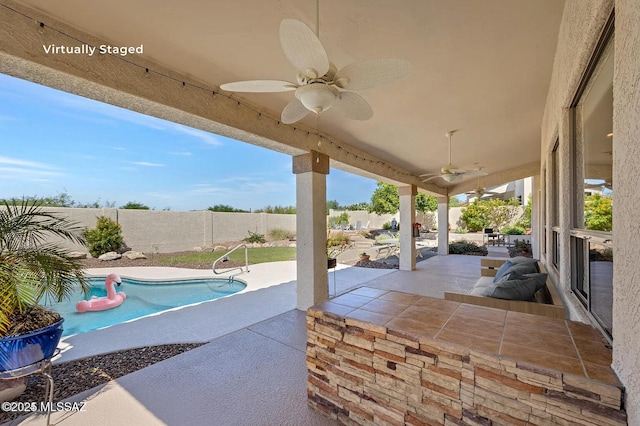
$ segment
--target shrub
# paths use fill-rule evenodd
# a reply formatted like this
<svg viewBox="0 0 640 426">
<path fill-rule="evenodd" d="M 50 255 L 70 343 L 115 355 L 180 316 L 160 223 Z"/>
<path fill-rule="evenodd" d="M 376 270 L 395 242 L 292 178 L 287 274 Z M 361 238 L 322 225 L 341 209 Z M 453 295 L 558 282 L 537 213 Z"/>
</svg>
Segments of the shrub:
<svg viewBox="0 0 640 426">
<path fill-rule="evenodd" d="M 281 229 L 277 228 L 270 231 L 269 232 L 269 238 L 272 240 L 290 240 L 294 238 L 295 236 L 295 232 L 284 229 Z"/>
<path fill-rule="evenodd" d="M 472 242 L 464 240 L 460 240 L 449 243 L 449 254 L 464 254 L 479 255 L 486 256 L 488 253 L 487 248 L 483 246 L 479 246 Z"/>
<path fill-rule="evenodd" d="M 460 220 L 465 223 L 468 230 L 473 232 L 477 232 L 488 226 L 489 222 L 486 216 L 486 210 L 483 205 L 477 199 L 472 203 L 462 210 L 462 214 Z"/>
<path fill-rule="evenodd" d="M 367 230 L 360 230 L 359 234 L 363 237 L 366 238 L 372 238 L 372 234 Z"/>
<path fill-rule="evenodd" d="M 341 233 L 336 233 L 338 234 L 330 235 L 327 239 L 327 249 L 326 253 L 328 258 L 334 258 L 345 250 L 350 247 L 350 238 L 348 235 Z"/>
<path fill-rule="evenodd" d="M 346 244 L 347 245 L 351 243 L 350 238 L 348 235 L 341 233 L 335 233 L 337 234 L 330 235 L 330 236 L 327 240 L 327 247 L 339 246 L 340 245 Z"/>
<path fill-rule="evenodd" d="M 88 245 L 89 251 L 93 257 L 98 257 L 105 253 L 120 250 L 124 245 L 122 234 L 121 226 L 117 223 L 109 218 L 101 215 L 97 220 L 96 228 L 92 229 L 86 229 L 83 233 Z"/>
<path fill-rule="evenodd" d="M 463 227 L 458 227 L 455 229 L 455 233 L 461 234 L 465 234 L 469 232 L 468 231 L 467 228 Z"/>
<path fill-rule="evenodd" d="M 344 212 L 337 216 L 333 216 L 329 218 L 328 222 L 328 226 L 332 228 L 334 227 L 338 227 L 344 222 L 349 223 L 349 217 L 348 213 Z"/>
<path fill-rule="evenodd" d="M 388 222 L 383 223 L 382 228 L 384 230 L 390 230 L 391 228 L 391 223 L 387 221 Z"/>
<path fill-rule="evenodd" d="M 249 231 L 249 236 L 243 239 L 244 242 L 249 243 L 264 243 L 266 242 L 265 235 L 256 233 Z"/>
<path fill-rule="evenodd" d="M 503 228 L 501 232 L 504 234 L 513 235 L 524 235 L 526 232 L 524 228 L 520 226 L 516 225 L 514 226 L 508 226 Z"/>
<path fill-rule="evenodd" d="M 520 240 L 516 239 L 514 242 L 514 247 L 520 249 L 531 249 L 531 244 L 529 241 L 525 240 Z"/>
<path fill-rule="evenodd" d="M 513 222 L 520 213 L 520 208 L 516 199 L 512 198 L 506 202 L 501 200 L 491 200 L 481 201 L 476 199 L 474 202 L 462 210 L 462 214 L 460 220 L 465 223 L 469 231 L 477 232 L 485 228 L 490 227 L 496 229 L 500 229 L 508 224 Z"/>
<path fill-rule="evenodd" d="M 612 229 L 612 198 L 601 195 L 597 193 L 586 197 L 585 198 L 584 212 L 585 216 L 585 224 L 587 229 L 594 230 L 605 231 L 610 232 Z"/>
</svg>

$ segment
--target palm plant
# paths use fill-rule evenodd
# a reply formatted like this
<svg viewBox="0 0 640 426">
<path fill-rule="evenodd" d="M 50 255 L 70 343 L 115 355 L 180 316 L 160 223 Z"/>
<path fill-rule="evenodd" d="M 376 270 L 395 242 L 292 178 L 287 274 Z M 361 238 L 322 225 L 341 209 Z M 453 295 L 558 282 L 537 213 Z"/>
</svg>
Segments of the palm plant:
<svg viewBox="0 0 640 426">
<path fill-rule="evenodd" d="M 42 201 L 28 202 L 24 199 L 22 203 L 4 201 L 0 207 L 0 337 L 21 334 L 54 324 L 60 317 L 55 313 L 51 319 L 51 314 L 40 306 L 41 301 L 60 301 L 71 296 L 78 285 L 86 295 L 89 290 L 81 261 L 70 257 L 70 251 L 63 246 L 62 242 L 67 241 L 85 245 L 81 227 L 69 219 L 55 216 L 53 213 L 42 211 Z M 35 318 L 33 324 L 26 320 L 27 317 Z"/>
</svg>

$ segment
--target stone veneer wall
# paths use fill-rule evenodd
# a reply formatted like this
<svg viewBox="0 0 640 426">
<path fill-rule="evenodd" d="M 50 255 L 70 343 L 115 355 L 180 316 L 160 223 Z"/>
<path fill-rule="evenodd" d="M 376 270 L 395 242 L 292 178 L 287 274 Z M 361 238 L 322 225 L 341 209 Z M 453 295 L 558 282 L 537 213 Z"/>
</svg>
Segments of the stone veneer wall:
<svg viewBox="0 0 640 426">
<path fill-rule="evenodd" d="M 588 379 L 508 359 L 502 359 L 454 345 L 422 339 L 422 343 L 402 332 L 312 309 L 307 314 L 308 340 L 307 344 L 308 398 L 310 405 L 342 424 L 409 425 L 570 425 L 611 426 L 627 424 L 625 412 L 621 408 L 622 392 L 619 388 Z"/>
</svg>

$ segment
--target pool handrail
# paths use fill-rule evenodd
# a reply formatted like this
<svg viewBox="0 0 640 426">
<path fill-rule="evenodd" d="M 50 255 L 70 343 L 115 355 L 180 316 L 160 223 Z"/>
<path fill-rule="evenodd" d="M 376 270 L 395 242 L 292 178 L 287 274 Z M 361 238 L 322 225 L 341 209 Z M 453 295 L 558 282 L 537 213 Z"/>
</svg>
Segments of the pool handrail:
<svg viewBox="0 0 640 426">
<path fill-rule="evenodd" d="M 240 272 L 227 276 L 230 281 L 236 276 L 244 274 L 249 272 L 248 253 L 248 249 L 247 244 L 240 244 L 229 251 L 213 262 L 212 269 L 214 274 L 219 275 L 228 273 L 234 271 L 238 270 Z M 220 272 L 216 270 L 216 264 L 221 261 L 228 261 L 228 255 L 241 248 L 245 248 L 245 265 L 243 268 L 242 266 L 229 269 Z"/>
</svg>

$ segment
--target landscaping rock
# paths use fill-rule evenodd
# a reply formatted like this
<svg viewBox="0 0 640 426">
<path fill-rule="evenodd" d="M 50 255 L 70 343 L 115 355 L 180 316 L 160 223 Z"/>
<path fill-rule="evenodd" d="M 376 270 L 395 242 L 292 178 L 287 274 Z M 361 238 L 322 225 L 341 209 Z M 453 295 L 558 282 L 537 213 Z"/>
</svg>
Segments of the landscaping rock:
<svg viewBox="0 0 640 426">
<path fill-rule="evenodd" d="M 98 259 L 102 261 L 110 261 L 119 259 L 123 256 L 121 254 L 114 252 L 109 252 L 99 256 Z"/>
<path fill-rule="evenodd" d="M 17 398 L 23 394 L 27 387 L 27 377 L 22 378 L 7 380 L 0 380 L 0 402 L 11 401 Z"/>
<path fill-rule="evenodd" d="M 148 257 L 141 252 L 133 251 L 129 251 L 123 254 L 123 256 L 124 256 L 131 260 L 140 259 L 148 259 L 146 258 Z"/>
<path fill-rule="evenodd" d="M 216 245 L 213 249 L 214 252 L 223 251 L 223 252 L 228 251 L 228 247 L 220 245 Z"/>
<path fill-rule="evenodd" d="M 79 252 L 70 252 L 68 255 L 68 257 L 75 259 L 86 259 L 87 257 L 87 253 Z"/>
</svg>

